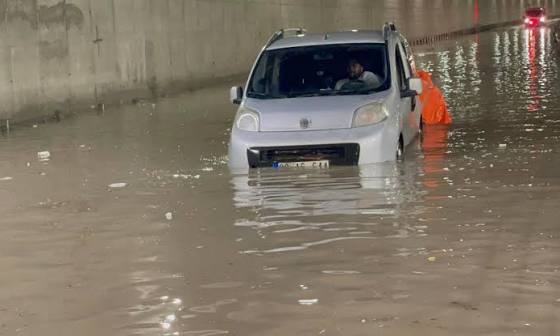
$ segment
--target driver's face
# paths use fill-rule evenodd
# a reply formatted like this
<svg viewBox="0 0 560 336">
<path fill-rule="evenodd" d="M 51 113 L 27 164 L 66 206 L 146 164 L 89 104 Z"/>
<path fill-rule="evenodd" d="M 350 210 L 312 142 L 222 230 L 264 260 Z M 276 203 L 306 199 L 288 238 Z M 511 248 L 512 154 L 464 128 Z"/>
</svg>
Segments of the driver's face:
<svg viewBox="0 0 560 336">
<path fill-rule="evenodd" d="M 350 78 L 352 79 L 356 79 L 360 77 L 362 74 L 364 70 L 362 65 L 358 63 L 354 63 L 354 62 L 350 64 L 348 69 Z"/>
</svg>

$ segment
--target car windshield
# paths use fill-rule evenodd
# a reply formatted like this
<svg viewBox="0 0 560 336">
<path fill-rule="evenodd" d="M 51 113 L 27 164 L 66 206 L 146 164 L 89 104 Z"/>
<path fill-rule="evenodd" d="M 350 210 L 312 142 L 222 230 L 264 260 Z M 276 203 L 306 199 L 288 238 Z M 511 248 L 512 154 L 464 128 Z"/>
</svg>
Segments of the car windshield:
<svg viewBox="0 0 560 336">
<path fill-rule="evenodd" d="M 387 52 L 385 44 L 377 43 L 360 43 L 358 44 L 343 44 L 289 48 L 265 51 L 261 56 L 255 68 L 248 85 L 247 96 L 252 98 L 265 99 L 308 97 L 326 95 L 348 95 L 367 94 L 378 91 L 386 90 L 390 85 L 387 61 Z"/>
<path fill-rule="evenodd" d="M 532 17 L 539 17 L 543 15 L 544 15 L 544 10 L 541 8 L 532 8 L 526 10 L 526 15 Z"/>
</svg>

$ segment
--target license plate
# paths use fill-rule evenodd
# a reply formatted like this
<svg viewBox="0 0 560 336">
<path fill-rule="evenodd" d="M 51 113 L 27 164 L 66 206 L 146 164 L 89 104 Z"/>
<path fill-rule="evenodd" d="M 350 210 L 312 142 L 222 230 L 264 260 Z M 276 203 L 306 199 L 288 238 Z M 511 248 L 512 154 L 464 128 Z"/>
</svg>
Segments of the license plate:
<svg viewBox="0 0 560 336">
<path fill-rule="evenodd" d="M 328 168 L 330 164 L 331 163 L 327 160 L 321 160 L 317 161 L 313 161 L 291 162 L 274 162 L 273 164 L 273 168 Z"/>
</svg>

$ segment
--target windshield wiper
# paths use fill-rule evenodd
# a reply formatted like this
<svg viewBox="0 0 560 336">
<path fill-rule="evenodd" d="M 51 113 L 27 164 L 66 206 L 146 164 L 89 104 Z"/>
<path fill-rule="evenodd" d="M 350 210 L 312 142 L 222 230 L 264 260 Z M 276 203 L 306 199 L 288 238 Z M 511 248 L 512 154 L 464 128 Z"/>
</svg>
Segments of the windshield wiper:
<svg viewBox="0 0 560 336">
<path fill-rule="evenodd" d="M 363 88 L 365 89 L 353 90 L 343 90 L 335 91 L 334 94 L 341 95 L 345 95 L 364 94 L 369 94 L 377 91 L 378 88 Z"/>
<path fill-rule="evenodd" d="M 247 95 L 247 97 L 251 98 L 262 99 L 274 99 L 285 98 L 285 96 L 276 96 L 263 93 L 255 92 L 248 92 Z"/>
<path fill-rule="evenodd" d="M 311 91 L 298 92 L 294 92 L 287 95 L 291 98 L 300 97 L 310 97 L 323 96 L 332 95 L 336 93 L 337 92 L 331 89 L 320 89 L 319 91 L 315 90 Z"/>
</svg>

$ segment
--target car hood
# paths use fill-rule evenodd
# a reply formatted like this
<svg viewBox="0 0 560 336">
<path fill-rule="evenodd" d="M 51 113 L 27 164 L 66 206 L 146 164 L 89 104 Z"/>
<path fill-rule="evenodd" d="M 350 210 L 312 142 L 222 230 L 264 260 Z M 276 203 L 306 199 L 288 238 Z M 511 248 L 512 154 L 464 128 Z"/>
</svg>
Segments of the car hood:
<svg viewBox="0 0 560 336">
<path fill-rule="evenodd" d="M 245 106 L 259 113 L 260 117 L 260 131 L 264 132 L 283 131 L 305 131 L 339 129 L 344 129 L 351 128 L 354 114 L 357 109 L 369 103 L 379 101 L 383 101 L 386 94 L 380 93 L 369 95 L 339 96 L 330 96 L 308 97 L 281 99 L 271 99 L 267 100 L 248 98 L 245 103 Z"/>
</svg>

